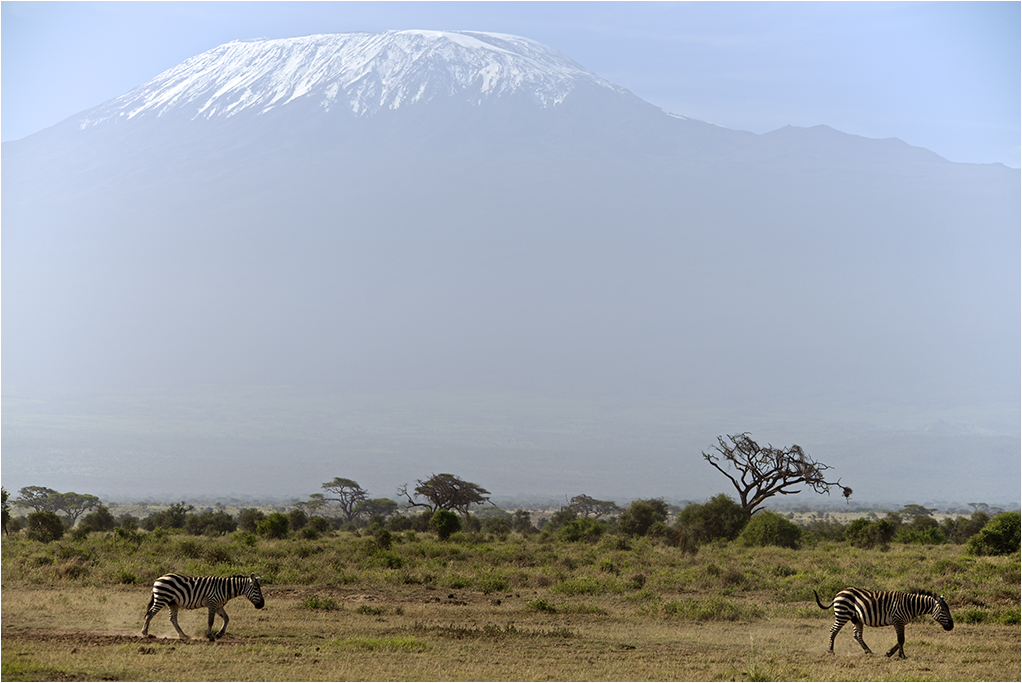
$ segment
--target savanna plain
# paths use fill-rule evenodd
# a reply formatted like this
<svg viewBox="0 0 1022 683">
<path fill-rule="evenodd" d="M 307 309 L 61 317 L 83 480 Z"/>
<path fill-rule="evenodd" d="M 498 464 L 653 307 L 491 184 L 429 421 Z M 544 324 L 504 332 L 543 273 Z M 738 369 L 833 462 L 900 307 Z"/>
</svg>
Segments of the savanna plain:
<svg viewBox="0 0 1022 683">
<path fill-rule="evenodd" d="M 842 542 L 822 541 L 797 550 L 716 542 L 688 552 L 652 539 L 606 535 L 590 542 L 565 542 L 543 535 L 456 533 L 443 542 L 431 534 L 408 531 L 380 536 L 357 531 L 335 531 L 318 538 L 267 539 L 240 532 L 220 537 L 187 536 L 161 530 L 149 533 L 90 533 L 45 544 L 13 536 L 2 540 L 2 680 L 19 680 L 861 680 L 1020 680 L 1020 555 L 974 557 L 960 545 L 891 545 L 887 550 L 855 548 Z M 906 627 L 906 661 L 882 656 L 897 639 L 893 628 L 866 628 L 865 640 L 877 654 L 866 655 L 853 639 L 850 624 L 838 635 L 833 656 L 827 652 L 833 615 L 814 604 L 814 588 L 827 603 L 839 589 L 852 585 L 872 589 L 924 588 L 946 595 L 956 622 L 948 633 L 930 618 L 920 618 Z M 181 611 L 180 624 L 192 639 L 178 639 L 165 609 L 153 619 L 148 639 L 140 634 L 153 579 L 170 572 L 198 575 L 259 574 L 267 606 L 258 612 L 243 596 L 228 603 L 229 628 L 214 644 L 205 639 L 207 611 Z"/>
</svg>

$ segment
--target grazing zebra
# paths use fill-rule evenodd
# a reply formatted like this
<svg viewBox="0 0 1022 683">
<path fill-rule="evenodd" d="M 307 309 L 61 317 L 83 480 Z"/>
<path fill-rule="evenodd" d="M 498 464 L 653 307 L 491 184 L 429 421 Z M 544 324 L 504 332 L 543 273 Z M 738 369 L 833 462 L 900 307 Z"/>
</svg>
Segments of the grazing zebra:
<svg viewBox="0 0 1022 683">
<path fill-rule="evenodd" d="M 224 635 L 229 619 L 223 607 L 230 599 L 240 596 L 246 596 L 258 610 L 264 607 L 264 600 L 260 587 L 260 579 L 253 574 L 249 576 L 215 577 L 192 577 L 170 574 L 161 577 L 154 582 L 150 601 L 148 605 L 142 636 L 147 636 L 151 619 L 165 606 L 169 607 L 171 622 L 182 639 L 189 638 L 178 625 L 178 609 L 196 609 L 208 606 L 209 616 L 206 636 L 211 642 Z M 222 616 L 223 625 L 219 632 L 214 636 L 212 632 L 215 614 Z"/>
<path fill-rule="evenodd" d="M 886 654 L 889 658 L 897 651 L 902 659 L 906 658 L 903 647 L 905 638 L 904 632 L 905 624 L 915 617 L 929 614 L 947 631 L 953 630 L 954 623 L 944 596 L 936 596 L 928 591 L 899 592 L 895 591 L 870 591 L 852 587 L 840 591 L 829 605 L 824 606 L 815 590 L 813 592 L 820 609 L 834 608 L 835 622 L 831 628 L 829 652 L 833 654 L 835 637 L 847 621 L 851 621 L 854 628 L 854 637 L 866 653 L 873 653 L 863 640 L 863 626 L 879 627 L 893 625 L 897 634 L 897 643 Z"/>
</svg>

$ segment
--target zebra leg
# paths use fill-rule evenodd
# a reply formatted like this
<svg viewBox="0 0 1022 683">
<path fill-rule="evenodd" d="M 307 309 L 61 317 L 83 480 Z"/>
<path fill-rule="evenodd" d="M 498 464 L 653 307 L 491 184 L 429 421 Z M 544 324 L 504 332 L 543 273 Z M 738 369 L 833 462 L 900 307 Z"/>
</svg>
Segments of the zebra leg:
<svg viewBox="0 0 1022 683">
<path fill-rule="evenodd" d="M 835 623 L 833 625 L 830 632 L 830 644 L 829 651 L 832 655 L 834 652 L 834 643 L 837 635 L 843 627 L 848 618 L 836 617 Z"/>
<path fill-rule="evenodd" d="M 219 639 L 225 634 L 229 620 L 229 618 L 223 606 L 222 606 L 216 611 L 221 616 L 223 621 L 223 625 L 219 632 L 216 634 L 216 638 Z"/>
<path fill-rule="evenodd" d="M 864 626 L 862 622 L 853 622 L 855 640 L 860 644 L 864 651 L 868 654 L 872 654 L 872 652 L 865 642 L 864 643 L 863 634 Z"/>
<path fill-rule="evenodd" d="M 211 604 L 208 607 L 208 626 L 206 636 L 211 643 L 215 640 L 214 636 L 212 632 L 215 616 L 219 608 Z"/>
<path fill-rule="evenodd" d="M 172 624 L 175 628 L 182 639 L 188 640 L 190 638 L 180 627 L 178 623 L 178 606 L 173 604 L 169 605 L 170 613 L 170 619 Z"/>
<path fill-rule="evenodd" d="M 886 654 L 887 657 L 891 657 L 895 652 L 899 653 L 898 659 L 908 659 L 904 653 L 903 647 L 905 638 L 904 628 L 904 624 L 900 622 L 896 622 L 894 625 L 897 633 L 897 642 Z"/>
<path fill-rule="evenodd" d="M 153 597 L 151 597 L 149 604 L 147 607 L 147 612 L 141 635 L 144 636 L 148 636 L 148 628 L 153 617 L 159 612 L 162 607 L 162 604 L 156 605 Z"/>
</svg>

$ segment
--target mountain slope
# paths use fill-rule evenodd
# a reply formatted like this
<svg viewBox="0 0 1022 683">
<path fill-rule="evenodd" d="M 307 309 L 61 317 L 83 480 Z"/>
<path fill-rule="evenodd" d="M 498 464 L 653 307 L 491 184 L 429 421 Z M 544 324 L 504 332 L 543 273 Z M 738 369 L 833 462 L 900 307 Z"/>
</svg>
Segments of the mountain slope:
<svg viewBox="0 0 1022 683">
<path fill-rule="evenodd" d="M 478 33 L 390 32 L 228 44 L 195 58 L 125 95 L 21 141 L 3 144 L 3 230 L 4 392 L 32 396 L 53 388 L 202 391 L 199 387 L 287 386 L 302 394 L 425 396 L 422 415 L 451 396 L 478 396 L 486 432 L 561 433 L 545 424 L 492 425 L 504 395 L 540 396 L 572 406 L 612 400 L 623 424 L 659 420 L 656 443 L 632 429 L 627 437 L 571 427 L 572 441 L 525 436 L 517 446 L 494 436 L 502 462 L 472 462 L 471 436 L 443 437 L 401 427 L 401 441 L 352 442 L 286 421 L 277 434 L 290 453 L 315 440 L 317 457 L 293 469 L 315 470 L 327 451 L 350 452 L 352 465 L 379 456 L 389 472 L 418 467 L 448 472 L 444 443 L 459 453 L 457 473 L 488 486 L 469 469 L 497 472 L 516 456 L 533 463 L 540 443 L 556 443 L 560 470 L 606 478 L 640 496 L 660 495 L 658 471 L 671 471 L 718 435 L 753 428 L 760 442 L 875 443 L 875 434 L 920 432 L 940 421 L 963 425 L 964 432 L 1018 438 L 1020 173 L 1003 167 L 954 164 L 896 140 L 868 140 L 821 126 L 754 135 L 666 114 L 532 41 Z M 943 491 L 971 478 L 965 446 L 958 464 L 945 452 L 912 486 Z M 853 488 L 909 485 L 877 481 L 874 459 L 850 455 L 838 466 Z M 166 433 L 189 434 L 189 451 L 230 461 L 231 439 L 201 440 L 190 427 Z M 32 438 L 4 454 L 37 459 L 68 448 Z M 626 465 L 644 447 L 652 455 L 648 469 Z M 417 447 L 436 456 L 436 465 L 418 463 Z M 501 485 L 525 491 L 524 473 Z M 705 498 L 702 489 L 677 492 L 678 497 Z M 416 469 L 382 489 L 422 475 Z"/>
</svg>

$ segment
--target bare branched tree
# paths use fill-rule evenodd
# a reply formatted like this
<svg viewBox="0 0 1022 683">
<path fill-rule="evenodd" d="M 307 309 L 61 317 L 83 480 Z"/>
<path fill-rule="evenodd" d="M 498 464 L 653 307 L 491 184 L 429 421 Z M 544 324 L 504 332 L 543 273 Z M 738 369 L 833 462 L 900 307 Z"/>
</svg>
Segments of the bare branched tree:
<svg viewBox="0 0 1022 683">
<path fill-rule="evenodd" d="M 852 489 L 841 485 L 840 481 L 830 482 L 826 480 L 824 473 L 830 466 L 815 461 L 797 445 L 784 449 L 776 449 L 769 445 L 763 449 L 746 433 L 724 437 L 718 436 L 718 445 L 714 447 L 715 453 L 702 452 L 703 458 L 731 481 L 738 492 L 743 510 L 749 516 L 762 509 L 764 501 L 775 495 L 791 495 L 802 491 L 791 487 L 806 485 L 819 494 L 828 493 L 833 486 L 839 488 L 847 500 L 852 494 Z M 725 468 L 732 468 L 738 472 L 734 476 Z"/>
</svg>

